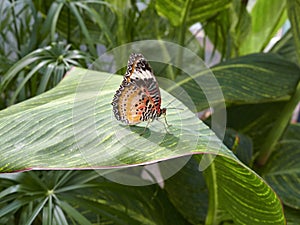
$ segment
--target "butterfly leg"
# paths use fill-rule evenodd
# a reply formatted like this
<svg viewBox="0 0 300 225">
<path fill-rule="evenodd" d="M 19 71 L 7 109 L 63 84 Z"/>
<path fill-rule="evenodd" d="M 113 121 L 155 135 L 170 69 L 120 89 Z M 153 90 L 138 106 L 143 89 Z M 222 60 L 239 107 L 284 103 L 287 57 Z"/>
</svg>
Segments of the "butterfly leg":
<svg viewBox="0 0 300 225">
<path fill-rule="evenodd" d="M 142 133 L 139 135 L 142 136 L 144 134 L 149 125 L 151 121 L 152 120 L 148 120 L 147 123 L 147 124 L 144 129 Z"/>
<path fill-rule="evenodd" d="M 170 127 L 172 125 L 169 125 L 167 121 L 166 116 L 164 116 L 165 124 L 166 125 L 168 126 L 166 127 Z"/>
<path fill-rule="evenodd" d="M 169 134 L 169 132 L 167 128 L 168 128 L 172 125 L 169 125 L 167 121 L 166 116 L 164 116 L 164 126 L 167 133 Z"/>
<path fill-rule="evenodd" d="M 167 121 L 166 117 L 164 115 L 164 122 L 158 119 L 157 119 L 159 122 L 164 124 L 164 128 L 165 128 L 167 134 L 170 134 L 168 130 L 168 129 L 171 125 L 168 124 Z"/>
</svg>

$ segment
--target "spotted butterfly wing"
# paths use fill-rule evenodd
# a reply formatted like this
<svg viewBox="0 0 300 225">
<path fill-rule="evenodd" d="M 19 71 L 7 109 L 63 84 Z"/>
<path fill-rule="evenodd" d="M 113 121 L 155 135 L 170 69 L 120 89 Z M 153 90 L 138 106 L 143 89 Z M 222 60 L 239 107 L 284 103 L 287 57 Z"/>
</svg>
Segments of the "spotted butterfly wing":
<svg viewBox="0 0 300 225">
<path fill-rule="evenodd" d="M 161 109 L 161 96 L 158 84 L 151 68 L 149 64 L 143 56 L 142 54 L 138 54 L 132 53 L 129 59 L 126 73 L 120 87 L 116 92 L 112 101 L 113 109 L 114 114 L 117 120 L 121 121 L 129 125 L 133 125 L 145 121 L 153 120 L 157 118 L 166 113 L 166 108 Z"/>
</svg>

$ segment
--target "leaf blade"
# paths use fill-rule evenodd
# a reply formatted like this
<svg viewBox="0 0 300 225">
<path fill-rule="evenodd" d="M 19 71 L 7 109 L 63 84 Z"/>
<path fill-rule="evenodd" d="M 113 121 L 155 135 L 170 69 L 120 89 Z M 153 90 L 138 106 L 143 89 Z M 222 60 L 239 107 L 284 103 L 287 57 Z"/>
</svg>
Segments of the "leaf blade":
<svg viewBox="0 0 300 225">
<path fill-rule="evenodd" d="M 131 128 L 120 125 L 112 116 L 111 101 L 115 91 L 121 82 L 121 77 L 113 76 L 103 89 L 101 99 L 96 96 L 99 89 L 95 83 L 102 84 L 106 81 L 107 74 L 99 74 L 91 71 L 90 78 L 81 83 L 83 89 L 79 90 L 77 86 L 80 81 L 87 71 L 80 69 L 75 69 L 68 74 L 61 84 L 46 93 L 0 112 L 0 126 L 3 133 L 0 138 L 7 144 L 1 146 L 0 152 L 2 160 L 1 165 L 3 171 L 12 166 L 16 170 L 32 168 L 90 168 L 89 162 L 95 167 L 116 166 L 129 166 L 146 162 L 154 162 L 159 161 L 161 157 L 172 157 L 199 152 L 231 154 L 223 145 L 220 150 L 212 148 L 205 151 L 205 147 L 210 141 L 220 143 L 213 133 L 195 117 L 193 113 L 187 111 L 169 112 L 168 121 L 172 124 L 173 134 L 165 136 L 161 133 L 164 125 L 157 122 L 152 123 L 149 132 L 154 129 L 153 134 L 160 138 L 159 143 L 153 143 L 151 139 L 141 138 L 139 134 L 145 128 L 141 127 Z M 182 152 L 170 152 L 171 147 L 174 143 L 178 145 L 190 139 L 191 145 L 187 145 Z M 199 145 L 191 139 L 197 140 L 200 130 L 204 138 Z M 121 130 L 131 136 L 114 138 Z M 196 125 L 198 131 L 189 135 L 190 129 Z M 133 152 L 131 148 L 140 149 L 140 146 L 145 146 L 143 150 Z M 107 155 L 108 148 L 117 151 Z M 169 97 L 165 97 L 164 101 L 173 101 Z M 149 152 L 154 151 L 145 158 L 145 152 Z M 95 100 L 99 101 L 94 108 Z M 180 105 L 174 106 L 182 109 Z M 124 143 L 128 145 L 124 148 Z M 95 125 L 98 129 L 94 130 Z"/>
</svg>

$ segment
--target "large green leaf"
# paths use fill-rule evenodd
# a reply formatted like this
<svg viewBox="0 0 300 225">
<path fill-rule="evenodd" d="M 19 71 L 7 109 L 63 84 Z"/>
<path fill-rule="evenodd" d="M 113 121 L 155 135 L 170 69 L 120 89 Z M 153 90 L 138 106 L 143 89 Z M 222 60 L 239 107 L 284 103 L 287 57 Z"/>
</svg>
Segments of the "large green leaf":
<svg viewBox="0 0 300 225">
<path fill-rule="evenodd" d="M 282 58 L 275 54 L 266 54 L 261 53 L 257 54 L 253 54 L 228 60 L 211 68 L 211 71 L 202 71 L 195 74 L 191 77 L 187 76 L 178 76 L 176 82 L 185 89 L 193 100 L 199 111 L 208 107 L 205 95 L 200 89 L 193 79 L 197 78 L 204 84 L 202 85 L 212 86 L 205 78 L 209 72 L 213 72 L 219 83 L 222 89 L 225 100 L 227 105 L 234 104 L 247 104 L 273 102 L 275 101 L 288 100 L 293 92 L 294 92 L 300 78 L 300 70 L 297 65 Z M 206 94 L 213 96 L 214 88 L 212 87 Z M 185 102 L 184 97 L 180 101 Z M 215 101 L 219 101 L 221 99 L 215 99 Z"/>
<path fill-rule="evenodd" d="M 199 22 L 203 22 L 208 19 L 212 17 L 219 12 L 229 7 L 230 0 L 217 0 L 213 1 L 207 0 L 196 1 L 190 0 L 186 1 L 182 0 L 173 1 L 169 0 L 168 1 L 160 0 L 156 0 L 156 8 L 159 14 L 168 18 L 173 25 L 176 26 L 182 25 L 184 22 L 188 25 L 192 25 L 194 23 Z"/>
<path fill-rule="evenodd" d="M 207 215 L 206 224 L 220 224 L 221 221 L 232 221 L 236 224 L 254 225 L 271 224 L 284 224 L 284 220 L 280 202 L 277 202 L 277 197 L 266 185 L 263 179 L 259 177 L 242 164 L 236 164 L 228 158 L 218 156 L 210 166 L 204 173 L 208 186 L 205 183 L 203 179 L 203 173 L 201 173 L 195 159 L 192 159 L 181 171 L 171 178 L 166 181 L 165 187 L 171 201 L 187 220 L 194 224 L 199 224 L 203 223 L 204 216 Z M 209 210 L 207 207 L 207 195 L 209 192 Z M 193 202 L 188 200 L 193 198 Z M 195 157 L 201 160 L 201 158 Z"/>
<path fill-rule="evenodd" d="M 271 1 L 267 0 L 261 0 L 256 2 L 250 14 L 251 16 L 252 26 L 251 33 L 245 39 L 240 47 L 240 54 L 243 55 L 251 53 L 263 51 L 271 39 L 276 33 L 281 26 L 283 25 L 287 18 L 286 10 L 285 5 L 286 7 L 286 1 L 278 0 Z"/>
<path fill-rule="evenodd" d="M 222 88 L 226 102 L 233 103 L 260 103 L 274 101 L 279 101 L 283 99 L 288 99 L 293 92 L 294 92 L 300 78 L 299 72 L 300 71 L 298 66 L 274 54 L 264 54 L 253 54 L 229 60 L 212 68 L 212 72 L 214 73 L 222 87 Z"/>
<path fill-rule="evenodd" d="M 57 87 L 46 93 L 14 106 L 0 112 L 1 141 L 1 158 L 0 167 L 2 171 L 9 171 L 33 168 L 77 168 L 115 166 L 122 166 L 156 161 L 166 157 L 174 157 L 199 152 L 203 152 L 216 154 L 231 155 L 225 147 L 217 148 L 207 146 L 209 142 L 220 143 L 212 131 L 202 123 L 188 110 L 183 110 L 185 106 L 163 91 L 163 104 L 172 103 L 171 107 L 177 108 L 177 110 L 168 110 L 167 121 L 172 125 L 169 129 L 170 133 L 166 135 L 163 123 L 153 122 L 141 138 L 140 134 L 146 125 L 131 127 L 119 124 L 113 116 L 111 102 L 114 94 L 121 82 L 122 77 L 80 69 L 73 69 Z M 202 135 L 198 141 L 198 134 Z"/>
<path fill-rule="evenodd" d="M 266 224 L 285 224 L 282 210 L 281 203 L 276 201 L 277 197 L 272 190 L 267 187 L 265 181 L 254 173 L 250 172 L 248 168 L 241 164 L 237 165 L 227 158 L 223 157 L 217 157 L 213 164 L 207 169 L 207 174 L 211 176 L 213 181 L 208 183 L 209 190 L 214 192 L 214 204 L 213 209 L 224 210 L 232 217 L 235 224 L 243 224 L 247 225 L 249 224 L 253 225 L 255 224 L 259 225 Z M 214 211 L 209 212 L 210 216 Z"/>
<path fill-rule="evenodd" d="M 299 191 L 300 187 L 300 147 L 300 141 L 299 137 L 300 127 L 299 125 L 291 125 L 282 140 L 278 144 L 276 149 L 269 160 L 265 168 L 264 177 L 266 180 L 273 188 L 278 194 L 282 200 L 284 204 L 296 209 L 300 209 L 300 195 Z"/>
</svg>

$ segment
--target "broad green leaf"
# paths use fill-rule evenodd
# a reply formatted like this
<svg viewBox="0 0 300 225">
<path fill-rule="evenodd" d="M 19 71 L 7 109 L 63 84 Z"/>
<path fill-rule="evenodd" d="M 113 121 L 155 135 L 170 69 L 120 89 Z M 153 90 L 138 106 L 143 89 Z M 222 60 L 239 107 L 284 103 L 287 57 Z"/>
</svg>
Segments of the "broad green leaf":
<svg viewBox="0 0 300 225">
<path fill-rule="evenodd" d="M 287 0 L 287 4 L 288 16 L 291 23 L 293 36 L 294 38 L 294 43 L 296 48 L 296 52 L 298 59 L 298 63 L 300 63 L 300 27 L 299 23 L 300 17 L 300 0 Z"/>
<path fill-rule="evenodd" d="M 213 164 L 208 169 L 208 174 L 212 175 L 211 179 L 216 181 L 213 188 L 215 196 L 216 204 L 219 208 L 224 210 L 230 214 L 235 224 L 255 225 L 270 224 L 285 224 L 281 203 L 278 199 L 277 195 L 273 192 L 263 179 L 258 176 L 242 164 L 237 165 L 227 158 L 223 157 L 217 157 Z M 209 184 L 209 191 L 211 188 Z"/>
<path fill-rule="evenodd" d="M 283 25 L 287 18 L 286 7 L 285 9 L 286 4 L 286 0 L 276 0 L 272 1 L 266 0 L 258 0 L 255 4 L 250 14 L 251 15 L 252 27 L 251 31 L 240 47 L 240 54 L 243 55 L 258 52 L 262 52 L 269 42 L 274 35 L 275 35 L 279 28 Z"/>
<path fill-rule="evenodd" d="M 179 26 L 183 24 L 191 25 L 197 22 L 203 22 L 208 19 L 212 17 L 221 11 L 229 7 L 230 0 L 217 0 L 213 1 L 207 0 L 197 1 L 187 0 L 189 1 L 179 0 L 174 1 L 168 0 L 167 1 L 161 0 L 156 0 L 156 8 L 159 14 L 165 17 L 167 17 L 174 26 Z"/>
<path fill-rule="evenodd" d="M 212 69 L 222 87 L 225 99 L 229 103 L 258 103 L 274 101 L 279 101 L 283 99 L 288 99 L 290 95 L 294 92 L 300 78 L 300 71 L 298 66 L 273 54 L 253 54 L 229 60 L 214 67 Z"/>
<path fill-rule="evenodd" d="M 275 151 L 272 155 L 264 169 L 264 177 L 280 197 L 284 204 L 296 209 L 300 209 L 300 195 L 298 190 L 300 189 L 300 182 L 299 178 L 300 174 L 300 143 L 299 134 L 299 125 L 291 125 L 283 139 L 279 142 Z M 297 137 L 294 140 L 293 137 Z"/>
<path fill-rule="evenodd" d="M 217 79 L 221 87 L 227 105 L 236 104 L 250 104 L 271 102 L 275 102 L 289 99 L 291 95 L 294 91 L 300 78 L 300 68 L 295 64 L 283 59 L 275 54 L 261 54 L 253 54 L 228 60 L 211 68 L 211 70 Z M 199 88 L 199 87 L 189 76 L 178 76 L 176 82 L 185 89 L 193 100 L 199 111 L 208 107 L 205 95 Z M 192 76 L 192 77 L 202 79 L 204 85 L 211 85 L 205 81 L 205 77 L 208 71 L 202 71 Z M 211 88 L 212 93 L 215 89 Z M 184 98 L 180 101 L 185 102 Z M 213 93 L 209 94 L 213 96 Z"/>
<path fill-rule="evenodd" d="M 167 104 L 173 101 L 172 105 L 179 110 L 168 110 L 167 120 L 170 125 L 170 134 L 165 134 L 165 129 L 163 123 L 153 122 L 141 138 L 140 134 L 146 125 L 131 127 L 118 123 L 113 116 L 111 103 L 114 93 L 119 87 L 122 77 L 80 69 L 73 69 L 57 87 L 46 93 L 14 106 L 0 112 L 0 121 L 1 133 L 0 142 L 4 143 L 0 150 L 1 158 L 0 167 L 2 171 L 10 171 L 34 168 L 83 168 L 113 166 L 123 166 L 156 161 L 166 157 L 175 157 L 196 152 L 203 152 L 216 154 L 231 155 L 225 147 L 217 148 L 206 147 L 210 142 L 220 143 L 211 130 L 197 119 L 189 110 L 182 110 L 186 107 L 163 91 L 163 104 Z M 202 134 L 198 140 L 198 134 Z"/>
<path fill-rule="evenodd" d="M 251 170 L 241 163 L 237 164 L 228 158 L 217 156 L 211 165 L 204 172 L 208 187 L 203 180 L 203 173 L 199 171 L 199 166 L 193 158 L 180 172 L 165 182 L 165 187 L 171 201 L 187 220 L 193 224 L 204 224 L 204 216 L 211 218 L 211 222 L 205 221 L 209 224 L 219 224 L 223 221 L 232 221 L 236 224 L 254 225 L 271 224 L 284 224 L 284 219 L 281 205 L 276 195 L 266 184 L 263 179 L 258 176 Z M 207 204 L 214 206 L 213 217 L 207 210 Z M 207 199 L 208 195 L 214 195 L 214 198 Z M 190 202 L 188 199 L 194 199 Z"/>
</svg>

